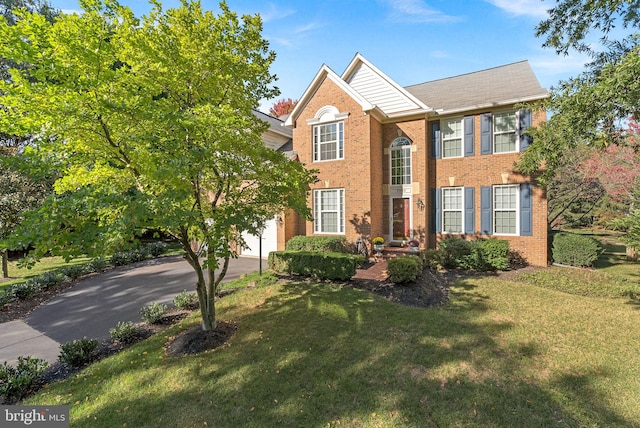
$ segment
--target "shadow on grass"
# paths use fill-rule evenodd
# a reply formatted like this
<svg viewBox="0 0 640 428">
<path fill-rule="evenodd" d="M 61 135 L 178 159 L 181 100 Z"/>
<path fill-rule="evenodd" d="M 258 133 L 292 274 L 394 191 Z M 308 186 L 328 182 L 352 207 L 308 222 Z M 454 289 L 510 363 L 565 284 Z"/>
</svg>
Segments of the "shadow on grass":
<svg viewBox="0 0 640 428">
<path fill-rule="evenodd" d="M 233 318 L 240 328 L 227 348 L 191 357 L 171 358 L 156 355 L 160 338 L 141 345 L 115 363 L 97 368 L 106 381 L 78 394 L 73 400 L 86 400 L 90 403 L 81 418 L 75 417 L 73 426 L 204 426 L 335 426 L 535 426 L 630 425 L 610 410 L 591 385 L 595 373 L 569 374 L 543 385 L 526 374 L 538 352 L 534 341 L 501 347 L 493 338 L 514 326 L 511 322 L 483 317 L 489 309 L 490 297 L 479 293 L 473 284 L 460 280 L 452 291 L 452 304 L 436 309 L 407 308 L 387 302 L 364 291 L 344 288 L 329 284 L 290 283 L 248 310 L 241 299 L 221 306 L 221 319 Z M 125 389 L 130 393 L 118 396 L 109 390 L 120 382 L 128 382 Z M 146 358 L 159 358 L 162 362 L 145 370 Z"/>
</svg>

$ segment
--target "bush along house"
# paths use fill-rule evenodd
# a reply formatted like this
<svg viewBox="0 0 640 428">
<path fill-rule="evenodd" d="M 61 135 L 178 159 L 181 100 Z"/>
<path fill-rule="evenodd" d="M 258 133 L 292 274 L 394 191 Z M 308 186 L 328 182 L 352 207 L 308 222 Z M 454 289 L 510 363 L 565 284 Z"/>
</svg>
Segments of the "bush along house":
<svg viewBox="0 0 640 428">
<path fill-rule="evenodd" d="M 417 240 L 422 248 L 435 248 L 440 240 L 450 235 L 469 239 L 493 237 L 509 241 L 511 249 L 532 265 L 547 265 L 547 204 L 545 191 L 536 185 L 534 177 L 519 174 L 514 168 L 514 163 L 531 142 L 523 130 L 546 120 L 545 112 L 533 112 L 520 106 L 549 96 L 525 61 L 405 87 L 399 85 L 358 53 L 340 76 L 324 64 L 284 123 L 293 132 L 292 148 L 300 162 L 318 171 L 318 181 L 310 188 L 309 205 L 313 211 L 313 221 L 304 221 L 291 212 L 281 216 L 278 228 L 278 248 L 283 250 L 286 240 L 295 235 L 343 235 L 351 243 L 362 237 L 370 244 L 373 237 L 383 237 L 386 245 L 401 245 L 410 240 Z"/>
</svg>

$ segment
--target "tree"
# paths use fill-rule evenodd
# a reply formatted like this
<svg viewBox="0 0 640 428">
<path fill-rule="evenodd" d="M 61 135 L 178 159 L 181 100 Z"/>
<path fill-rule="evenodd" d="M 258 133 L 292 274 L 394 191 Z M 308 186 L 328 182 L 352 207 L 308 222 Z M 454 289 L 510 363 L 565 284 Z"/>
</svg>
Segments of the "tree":
<svg viewBox="0 0 640 428">
<path fill-rule="evenodd" d="M 215 295 L 243 231 L 256 233 L 272 214 L 289 207 L 309 217 L 306 201 L 308 185 L 315 179 L 312 171 L 263 146 L 262 133 L 269 127 L 252 113 L 260 99 L 277 96 L 269 68 L 276 56 L 261 35 L 262 24 L 258 16 L 239 17 L 222 2 L 218 16 L 201 8 L 199 2 L 183 0 L 179 8 L 165 10 L 155 1 L 151 12 L 140 20 L 129 9 L 112 1 L 82 0 L 83 15 L 63 15 L 51 25 L 40 15 L 26 13 L 14 26 L 0 23 L 0 38 L 7 41 L 0 48 L 0 55 L 30 65 L 30 69 L 12 69 L 13 83 L 4 83 L 0 103 L 8 108 L 0 115 L 0 126 L 17 127 L 52 137 L 37 152 L 61 172 L 61 178 L 54 183 L 56 194 L 22 224 L 12 242 L 19 245 L 23 242 L 34 242 L 38 256 L 48 251 L 68 257 L 83 253 L 101 255 L 134 243 L 136 234 L 149 229 L 161 230 L 177 239 L 197 277 L 196 286 L 204 331 L 216 328 Z"/>
<path fill-rule="evenodd" d="M 273 104 L 269 111 L 270 115 L 278 118 L 290 114 L 297 104 L 298 100 L 294 101 L 290 98 L 285 99 L 283 98 Z"/>
<path fill-rule="evenodd" d="M 5 241 L 22 219 L 22 212 L 36 207 L 50 190 L 50 180 L 40 177 L 29 176 L 29 172 L 16 168 L 12 158 L 21 154 L 26 146 L 31 142 L 32 137 L 28 135 L 14 135 L 5 133 L 0 127 L 0 164 L 3 174 L 0 180 L 0 254 L 2 261 L 2 274 L 5 278 L 9 276 L 8 265 L 8 250 Z M 0 15 L 12 26 L 18 18 L 14 13 L 15 8 L 19 8 L 31 12 L 35 11 L 45 17 L 49 22 L 53 22 L 58 12 L 50 7 L 49 3 L 36 0 L 0 0 Z M 10 81 L 9 69 L 18 65 L 8 58 L 0 57 L 0 79 L 4 81 Z"/>
<path fill-rule="evenodd" d="M 549 18 L 541 22 L 536 29 L 537 35 L 546 37 L 544 46 L 554 48 L 558 54 L 566 54 L 572 49 L 588 53 L 593 60 L 580 75 L 559 83 L 551 92 L 551 96 L 536 107 L 550 111 L 552 117 L 542 126 L 528 130 L 533 137 L 533 142 L 518 161 L 517 168 L 524 173 L 530 173 L 544 167 L 540 181 L 547 186 L 559 170 L 566 165 L 567 154 L 583 145 L 598 147 L 625 146 L 630 144 L 628 118 L 640 119 L 640 35 L 637 31 L 640 20 L 639 8 L 640 4 L 637 0 L 604 0 L 595 2 L 590 0 L 559 0 L 549 12 Z M 605 50 L 599 51 L 586 38 L 594 33 L 598 33 Z M 619 39 L 610 39 L 611 31 L 616 25 L 628 30 L 628 34 Z M 638 220 L 638 216 L 629 215 L 629 229 Z M 638 169 L 638 159 L 636 155 L 632 168 Z M 637 144 L 633 150 L 637 153 Z"/>
</svg>

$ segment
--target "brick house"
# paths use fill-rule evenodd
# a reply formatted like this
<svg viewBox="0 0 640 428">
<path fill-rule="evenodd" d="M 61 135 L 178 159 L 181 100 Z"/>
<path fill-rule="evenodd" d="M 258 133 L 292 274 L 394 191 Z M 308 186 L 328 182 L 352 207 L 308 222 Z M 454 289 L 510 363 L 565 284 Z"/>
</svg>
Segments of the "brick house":
<svg viewBox="0 0 640 428">
<path fill-rule="evenodd" d="M 531 141 L 522 131 L 545 120 L 545 114 L 525 109 L 516 109 L 516 105 L 548 97 L 526 61 L 406 87 L 402 87 L 357 53 L 341 76 L 325 65 L 321 67 L 284 124 L 293 131 L 292 148 L 300 162 L 318 171 L 318 180 L 310 190 L 309 206 L 313 209 L 313 221 L 306 222 L 289 213 L 280 220 L 278 228 L 278 248 L 283 250 L 285 241 L 295 235 L 342 235 L 352 243 L 358 238 L 384 237 L 387 245 L 399 245 L 407 239 L 417 239 L 423 248 L 435 248 L 439 239 L 449 235 L 472 237 L 494 237 L 510 241 L 510 248 L 518 252 L 531 265 L 547 265 L 547 204 L 545 191 L 536 185 L 534 178 L 516 173 L 513 164 Z"/>
</svg>

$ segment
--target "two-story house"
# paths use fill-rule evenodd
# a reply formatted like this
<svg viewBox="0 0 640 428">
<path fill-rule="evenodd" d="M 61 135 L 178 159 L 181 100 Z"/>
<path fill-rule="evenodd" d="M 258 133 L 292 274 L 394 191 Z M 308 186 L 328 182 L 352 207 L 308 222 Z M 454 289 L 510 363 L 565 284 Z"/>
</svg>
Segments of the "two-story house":
<svg viewBox="0 0 640 428">
<path fill-rule="evenodd" d="M 533 112 L 519 106 L 548 96 L 525 61 L 406 87 L 399 85 L 358 53 L 340 76 L 325 65 L 321 67 L 285 123 L 293 132 L 293 148 L 299 161 L 307 166 L 318 170 L 318 182 L 311 187 L 309 203 L 313 210 L 313 221 L 306 222 L 288 214 L 278 229 L 279 249 L 292 235 L 341 235 L 351 242 L 361 237 L 383 236 L 388 244 L 399 244 L 406 239 L 417 239 L 423 248 L 433 248 L 445 236 L 492 237 L 509 240 L 511 248 L 532 265 L 547 265 L 547 204 L 545 191 L 536 185 L 534 178 L 515 172 L 514 163 L 531 142 L 522 130 L 546 120 L 545 112 Z"/>
</svg>

